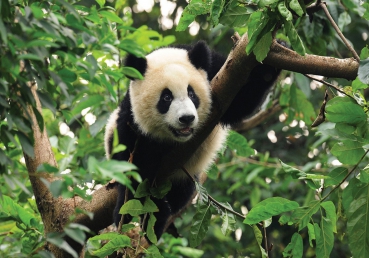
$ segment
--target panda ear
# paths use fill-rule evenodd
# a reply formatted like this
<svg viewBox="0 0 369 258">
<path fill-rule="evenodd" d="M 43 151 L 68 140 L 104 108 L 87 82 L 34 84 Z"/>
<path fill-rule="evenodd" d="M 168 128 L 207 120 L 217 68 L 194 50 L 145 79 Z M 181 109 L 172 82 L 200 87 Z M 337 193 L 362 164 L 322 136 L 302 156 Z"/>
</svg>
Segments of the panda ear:
<svg viewBox="0 0 369 258">
<path fill-rule="evenodd" d="M 124 64 L 126 66 L 135 68 L 137 70 L 144 76 L 145 73 L 147 68 L 147 62 L 146 58 L 136 57 L 135 55 L 131 54 L 129 54 L 126 58 Z M 136 78 L 131 77 L 126 75 L 130 80 L 135 80 Z"/>
<path fill-rule="evenodd" d="M 211 63 L 211 52 L 205 41 L 200 41 L 195 44 L 191 50 L 189 50 L 188 55 L 191 63 L 198 69 L 202 69 L 206 71 L 207 72 L 209 72 Z"/>
</svg>

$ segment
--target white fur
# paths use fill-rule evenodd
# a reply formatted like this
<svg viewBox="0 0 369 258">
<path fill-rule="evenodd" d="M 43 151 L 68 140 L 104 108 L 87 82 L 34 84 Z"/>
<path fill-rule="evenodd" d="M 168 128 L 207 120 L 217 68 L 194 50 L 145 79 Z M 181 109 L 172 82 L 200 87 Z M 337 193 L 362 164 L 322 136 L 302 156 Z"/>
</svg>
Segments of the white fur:
<svg viewBox="0 0 369 258">
<path fill-rule="evenodd" d="M 110 116 L 107 123 L 105 132 L 104 139 L 105 148 L 106 158 L 109 159 L 111 158 L 110 155 L 111 154 L 109 150 L 110 149 L 109 142 L 110 144 L 110 139 L 114 137 L 114 131 L 117 127 L 117 122 L 118 114 L 120 109 L 118 106 L 118 108 L 114 110 L 112 114 Z"/>
</svg>

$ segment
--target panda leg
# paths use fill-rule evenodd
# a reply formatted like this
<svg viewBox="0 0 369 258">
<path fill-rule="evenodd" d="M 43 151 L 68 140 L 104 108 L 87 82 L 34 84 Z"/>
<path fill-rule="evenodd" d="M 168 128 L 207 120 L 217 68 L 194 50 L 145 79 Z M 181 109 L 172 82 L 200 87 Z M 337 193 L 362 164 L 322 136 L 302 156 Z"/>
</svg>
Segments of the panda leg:
<svg viewBox="0 0 369 258">
<path fill-rule="evenodd" d="M 166 197 L 171 209 L 171 213 L 174 214 L 178 213 L 192 198 L 195 192 L 195 186 L 194 182 L 190 179 L 187 179 L 187 178 L 180 181 L 176 181 L 172 182 L 172 187 L 170 191 L 168 193 Z"/>
</svg>

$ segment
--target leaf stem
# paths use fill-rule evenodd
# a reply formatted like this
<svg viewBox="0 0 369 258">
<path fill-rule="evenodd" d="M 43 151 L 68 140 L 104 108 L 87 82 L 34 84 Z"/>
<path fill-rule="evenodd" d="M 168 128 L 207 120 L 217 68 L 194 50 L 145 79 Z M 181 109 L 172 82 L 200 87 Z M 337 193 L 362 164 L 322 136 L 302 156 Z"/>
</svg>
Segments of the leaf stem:
<svg viewBox="0 0 369 258">
<path fill-rule="evenodd" d="M 322 202 L 329 196 L 329 195 L 343 184 L 347 179 L 356 169 L 361 162 L 364 158 L 369 152 L 369 148 L 360 159 L 357 163 L 345 177 L 341 182 L 337 185 L 326 195 L 319 201 Z"/>
<path fill-rule="evenodd" d="M 208 193 L 207 195 L 208 199 L 212 200 L 210 201 L 212 202 L 220 208 L 225 210 L 243 219 L 244 219 L 247 217 L 233 210 L 226 207 L 217 201 L 211 196 Z M 195 183 L 196 183 L 196 181 L 190 174 L 187 170 L 187 169 L 182 166 L 181 168 L 191 180 Z"/>
</svg>

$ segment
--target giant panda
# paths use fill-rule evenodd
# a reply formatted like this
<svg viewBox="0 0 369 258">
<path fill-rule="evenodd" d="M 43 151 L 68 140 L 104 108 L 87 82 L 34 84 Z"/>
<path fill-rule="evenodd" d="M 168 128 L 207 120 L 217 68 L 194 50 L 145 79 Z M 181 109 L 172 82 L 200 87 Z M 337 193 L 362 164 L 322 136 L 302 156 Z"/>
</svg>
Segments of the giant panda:
<svg viewBox="0 0 369 258">
<path fill-rule="evenodd" d="M 138 138 L 140 142 L 140 148 L 134 151 L 133 163 L 138 167 L 141 177 L 152 182 L 158 172 L 161 158 L 169 152 L 174 147 L 189 141 L 203 125 L 209 115 L 212 103 L 210 82 L 224 64 L 226 58 L 215 52 L 210 50 L 205 42 L 201 41 L 193 45 L 182 45 L 157 49 L 149 54 L 144 59 L 129 54 L 125 61 L 125 65 L 137 69 L 143 76 L 143 80 L 131 78 L 129 89 L 119 107 L 111 114 L 106 128 L 105 141 L 106 157 L 120 160 L 128 160 Z M 254 69 L 242 88 L 215 128 L 184 165 L 186 169 L 196 180 L 201 181 L 202 176 L 214 160 L 217 153 L 222 147 L 226 139 L 229 125 L 233 125 L 250 115 L 259 107 L 268 91 L 274 83 L 279 74 L 280 70 L 265 64 L 259 64 Z M 182 170 L 174 170 L 169 179 L 172 184 L 172 188 L 163 199 L 152 198 L 160 210 L 154 214 L 157 219 L 154 228 L 157 239 L 162 235 L 169 217 L 179 212 L 193 198 L 195 191 L 195 184 Z M 125 189 L 124 185 L 119 185 L 117 202 L 114 212 L 114 221 L 117 226 L 121 217 L 119 211 L 125 200 Z M 126 150 L 115 154 L 111 157 L 113 136 L 115 128 L 118 133 L 119 143 L 127 146 Z M 134 198 L 130 192 L 129 199 Z"/>
</svg>

